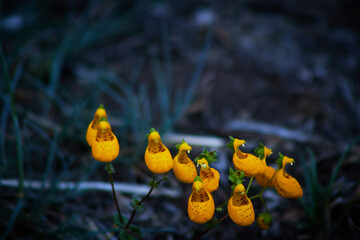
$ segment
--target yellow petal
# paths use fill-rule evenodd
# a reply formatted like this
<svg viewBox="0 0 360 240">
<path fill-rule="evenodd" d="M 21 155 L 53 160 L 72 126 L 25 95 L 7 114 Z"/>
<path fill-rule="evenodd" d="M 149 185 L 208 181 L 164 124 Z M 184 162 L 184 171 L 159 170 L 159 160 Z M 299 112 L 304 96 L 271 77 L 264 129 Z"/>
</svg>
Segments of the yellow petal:
<svg viewBox="0 0 360 240">
<path fill-rule="evenodd" d="M 274 181 L 275 187 L 279 195 L 285 198 L 292 198 L 297 199 L 303 196 L 303 191 L 300 185 L 297 180 L 285 172 L 285 165 L 290 163 L 291 164 L 293 163 L 293 159 L 289 158 L 285 156 L 283 159 L 283 166 L 276 175 L 275 174 Z"/>
<path fill-rule="evenodd" d="M 191 221 L 196 222 L 194 223 L 202 224 L 207 222 L 211 220 L 214 214 L 215 210 L 215 206 L 214 201 L 212 196 L 203 186 L 201 182 L 197 181 L 195 181 L 192 185 L 196 184 L 200 186 L 193 187 L 193 189 L 192 193 L 189 198 L 188 203 L 188 215 Z"/>
<path fill-rule="evenodd" d="M 201 167 L 200 172 L 200 177 L 204 184 L 207 191 L 212 192 L 217 190 L 219 186 L 220 175 L 218 171 L 216 169 L 208 167 Z"/>
<path fill-rule="evenodd" d="M 229 199 L 227 209 L 228 207 L 228 213 L 233 222 L 234 222 L 238 225 L 243 226 L 248 226 L 252 224 L 255 220 L 255 214 L 253 206 L 251 200 L 246 196 L 244 185 L 240 184 L 235 188 L 234 193 L 234 195 Z"/>
<path fill-rule="evenodd" d="M 263 221 L 263 217 L 262 216 L 258 216 L 260 217 L 257 217 L 256 221 L 256 225 L 262 230 L 268 230 L 269 228 L 269 224 L 268 224 Z"/>
<path fill-rule="evenodd" d="M 170 152 L 166 147 L 164 144 L 162 144 L 161 140 L 157 138 L 158 139 L 153 139 L 149 143 L 147 148 L 145 152 L 145 162 L 150 171 L 154 173 L 161 174 L 167 172 L 173 168 L 173 160 Z M 150 135 L 149 140 L 151 136 L 151 135 L 158 132 L 155 132 Z"/>
<path fill-rule="evenodd" d="M 179 151 L 179 153 L 174 158 L 173 165 L 173 169 L 176 179 L 184 183 L 192 183 L 197 175 L 197 171 L 195 165 L 187 155 L 186 152 L 188 150 Z"/>
<path fill-rule="evenodd" d="M 107 116 L 105 109 L 99 108 L 98 108 L 94 115 L 94 117 L 93 119 L 88 126 L 86 135 L 86 139 L 90 147 L 92 144 L 96 136 L 97 132 L 98 125 L 101 118 L 104 117 L 106 120 Z"/>
<path fill-rule="evenodd" d="M 236 169 L 244 171 L 246 177 L 250 177 L 254 176 L 258 174 L 262 174 L 265 170 L 264 166 L 260 159 L 259 159 L 255 156 L 253 154 L 245 153 L 241 152 L 238 148 L 234 153 L 233 158 L 233 163 Z"/>
<path fill-rule="evenodd" d="M 259 174 L 255 175 L 255 178 L 259 185 L 263 187 L 274 187 L 274 180 L 273 176 L 275 173 L 275 169 L 273 167 L 269 166 L 265 166 L 265 171 L 261 174 Z M 269 182 L 270 180 L 272 181 L 270 182 Z M 270 179 L 272 178 L 272 180 Z"/>
<path fill-rule="evenodd" d="M 110 126 L 106 121 L 103 121 L 99 123 L 97 134 L 94 141 L 93 140 L 92 149 L 92 154 L 95 159 L 102 162 L 108 162 L 112 161 L 117 158 L 120 149 L 118 141 L 116 137 L 112 132 Z"/>
</svg>

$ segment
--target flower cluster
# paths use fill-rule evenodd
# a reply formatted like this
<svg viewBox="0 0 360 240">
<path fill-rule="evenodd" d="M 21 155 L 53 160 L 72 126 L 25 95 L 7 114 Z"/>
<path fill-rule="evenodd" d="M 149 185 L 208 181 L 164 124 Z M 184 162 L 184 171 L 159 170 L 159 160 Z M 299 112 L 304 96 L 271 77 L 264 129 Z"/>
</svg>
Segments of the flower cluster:
<svg viewBox="0 0 360 240">
<path fill-rule="evenodd" d="M 86 139 L 88 143 L 92 149 L 92 154 L 95 159 L 102 162 L 110 162 L 117 158 L 120 149 L 118 141 L 116 137 L 112 132 L 111 127 L 107 119 L 107 115 L 103 105 L 100 105 L 95 114 L 93 119 L 90 123 L 87 130 Z"/>
<path fill-rule="evenodd" d="M 150 182 L 151 190 L 142 200 L 138 200 L 133 203 L 134 209 L 130 219 L 125 225 L 121 216 L 120 209 L 116 203 L 119 217 L 123 229 L 122 234 L 136 234 L 130 229 L 135 227 L 131 224 L 135 214 L 141 207 L 141 203 L 151 194 L 152 190 L 158 186 L 161 181 L 166 180 L 166 174 L 172 169 L 177 180 L 187 184 L 192 184 L 192 191 L 189 197 L 187 210 L 190 220 L 199 224 L 210 224 L 210 227 L 214 226 L 224 219 L 229 216 L 232 221 L 240 226 L 249 226 L 255 222 L 255 211 L 251 200 L 259 198 L 267 211 L 257 215 L 256 224 L 261 230 L 267 230 L 272 219 L 262 195 L 267 188 L 275 188 L 280 197 L 297 199 L 303 196 L 303 190 L 297 180 L 285 171 L 286 164 L 293 165 L 294 160 L 279 153 L 279 157 L 276 161 L 277 169 L 267 165 L 266 159 L 272 154 L 272 150 L 260 143 L 253 154 L 244 152 L 239 147 L 245 147 L 245 140 L 230 137 L 229 148 L 233 151 L 232 161 L 236 171 L 230 168 L 228 179 L 232 184 L 230 198 L 219 207 L 215 207 L 214 199 L 212 195 L 219 187 L 220 173 L 209 165 L 216 160 L 216 151 L 208 152 L 205 148 L 202 153 L 192 161 L 189 156 L 192 147 L 184 141 L 176 145 L 178 152 L 173 159 L 169 150 L 162 142 L 160 134 L 152 127 L 147 135 L 148 144 L 144 154 L 145 164 L 151 172 L 164 175 L 162 179 L 155 183 L 155 174 Z M 86 137 L 88 143 L 91 147 L 93 156 L 96 160 L 107 163 L 107 168 L 113 189 L 115 203 L 117 201 L 111 175 L 114 172 L 110 162 L 117 158 L 120 149 L 118 141 L 111 129 L 104 106 L 100 105 L 88 127 Z M 251 197 L 247 195 L 253 179 L 263 188 L 259 193 Z M 226 204 L 228 213 L 218 221 L 214 216 L 215 210 L 223 211 Z M 250 178 L 247 187 L 244 186 L 245 177 Z"/>
<path fill-rule="evenodd" d="M 262 197 L 262 194 L 265 189 L 274 187 L 280 196 L 287 198 L 300 198 L 302 195 L 302 189 L 297 180 L 285 172 L 285 165 L 289 163 L 292 165 L 293 159 L 284 156 L 279 153 L 280 157 L 277 161 L 278 167 L 277 169 L 267 165 L 266 158 L 272 154 L 272 150 L 268 148 L 261 143 L 255 150 L 255 155 L 241 151 L 240 148 L 245 146 L 246 141 L 231 137 L 228 146 L 233 152 L 232 160 L 236 170 L 235 171 L 230 168 L 229 176 L 229 180 L 233 183 L 231 196 L 227 202 L 227 207 L 228 215 L 234 223 L 240 226 L 248 226 L 255 222 L 255 211 L 252 203 L 252 199 L 259 198 L 263 204 L 265 204 L 266 213 L 260 213 L 256 220 L 256 224 L 260 229 L 267 230 L 272 219 L 270 214 Z M 215 206 L 212 193 L 218 189 L 220 176 L 219 172 L 208 165 L 216 160 L 216 151 L 209 152 L 205 149 L 193 162 L 188 155 L 192 149 L 184 140 L 175 147 L 178 149 L 178 154 L 172 159 L 170 152 L 162 142 L 159 134 L 155 129 L 151 129 L 148 135 L 148 146 L 145 153 L 145 163 L 152 172 L 157 173 L 165 173 L 172 169 L 177 180 L 186 183 L 192 183 L 192 192 L 188 201 L 188 215 L 191 221 L 201 224 L 209 222 L 214 222 Z M 247 196 L 253 177 L 263 189 L 260 193 L 250 198 Z M 251 178 L 249 185 L 246 190 L 243 184 L 245 176 Z M 195 164 L 200 169 L 198 174 Z"/>
</svg>

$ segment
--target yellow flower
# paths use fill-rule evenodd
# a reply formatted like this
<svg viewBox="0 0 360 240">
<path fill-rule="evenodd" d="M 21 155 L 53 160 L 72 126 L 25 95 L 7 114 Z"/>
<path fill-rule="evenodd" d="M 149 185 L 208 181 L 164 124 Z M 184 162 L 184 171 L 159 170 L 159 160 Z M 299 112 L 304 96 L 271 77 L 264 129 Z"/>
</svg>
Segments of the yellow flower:
<svg viewBox="0 0 360 240">
<path fill-rule="evenodd" d="M 251 177 L 263 173 L 265 169 L 263 163 L 257 157 L 252 154 L 240 152 L 239 146 L 244 146 L 245 142 L 244 140 L 240 140 L 235 138 L 234 141 L 234 148 L 233 163 L 236 169 L 244 171 L 246 177 Z"/>
<path fill-rule="evenodd" d="M 234 191 L 234 195 L 229 199 L 227 207 L 228 211 L 228 213 L 233 222 L 234 222 L 238 225 L 243 226 L 248 226 L 252 224 L 255 220 L 255 214 L 253 206 L 251 200 L 247 197 L 245 189 L 246 188 L 242 185 L 244 184 L 240 184 L 235 187 Z"/>
<path fill-rule="evenodd" d="M 120 148 L 119 145 L 118 141 L 116 137 L 113 133 L 111 129 L 110 124 L 104 119 L 106 118 L 102 118 L 98 124 L 97 133 L 97 134 L 92 144 L 92 154 L 95 159 L 102 162 L 109 162 L 114 160 L 118 156 Z"/>
<path fill-rule="evenodd" d="M 277 161 L 280 167 L 282 168 L 276 174 L 274 178 L 274 181 L 275 187 L 279 195 L 285 198 L 293 198 L 297 199 L 303 196 L 303 191 L 300 185 L 297 180 L 285 172 L 285 165 L 291 163 L 289 164 L 293 165 L 294 160 L 285 156 L 282 156 L 280 153 L 280 157 Z"/>
<path fill-rule="evenodd" d="M 205 186 L 206 190 L 210 192 L 216 191 L 218 189 L 220 176 L 219 172 L 216 169 L 212 168 L 209 167 L 208 162 L 205 158 L 200 158 L 202 159 L 197 160 L 197 166 L 201 165 L 200 173 L 200 177 Z"/>
<path fill-rule="evenodd" d="M 267 230 L 269 229 L 269 225 L 272 220 L 271 215 L 266 213 L 263 213 L 259 214 L 259 215 L 256 220 L 256 225 L 262 230 Z"/>
<path fill-rule="evenodd" d="M 269 166 L 267 166 L 266 159 L 266 157 L 272 154 L 272 150 L 261 144 L 260 145 L 259 147 L 263 148 L 263 158 L 261 159 L 261 163 L 262 163 L 265 170 L 263 173 L 255 175 L 255 178 L 259 185 L 260 185 L 263 187 L 274 187 L 274 178 L 272 178 L 275 173 L 275 169 L 273 167 Z M 272 180 L 271 181 L 271 182 L 268 181 Z"/>
<path fill-rule="evenodd" d="M 192 192 L 189 198 L 188 203 L 188 215 L 191 221 L 196 222 L 194 223 L 202 224 L 207 222 L 211 220 L 214 214 L 215 208 L 215 206 L 214 201 L 212 196 L 206 189 L 204 185 L 199 177 L 196 177 L 193 183 L 192 188 Z"/>
<path fill-rule="evenodd" d="M 173 165 L 173 169 L 176 179 L 184 183 L 193 183 L 194 180 L 197 175 L 197 171 L 195 166 L 188 156 L 187 153 L 189 153 L 192 148 L 185 142 L 183 142 L 179 147 L 179 151 L 177 155 L 174 158 Z"/>
<path fill-rule="evenodd" d="M 154 173 L 160 174 L 165 173 L 172 169 L 173 167 L 173 160 L 170 152 L 166 146 L 161 142 L 161 138 L 158 132 L 154 129 L 152 128 L 148 136 L 148 145 L 145 152 L 145 162 L 150 171 Z"/>
<path fill-rule="evenodd" d="M 107 115 L 105 110 L 102 104 L 101 104 L 95 113 L 93 120 L 92 120 L 88 126 L 86 135 L 86 139 L 90 147 L 91 146 L 97 134 L 97 128 L 101 118 L 103 118 L 107 119 Z"/>
</svg>

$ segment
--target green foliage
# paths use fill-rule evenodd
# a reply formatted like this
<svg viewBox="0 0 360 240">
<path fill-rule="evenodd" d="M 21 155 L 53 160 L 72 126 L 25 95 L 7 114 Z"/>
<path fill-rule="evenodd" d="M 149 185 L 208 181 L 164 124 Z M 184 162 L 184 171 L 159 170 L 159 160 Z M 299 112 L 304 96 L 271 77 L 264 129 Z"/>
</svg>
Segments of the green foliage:
<svg viewBox="0 0 360 240">
<path fill-rule="evenodd" d="M 228 180 L 233 183 L 233 188 L 234 188 L 238 185 L 243 183 L 245 175 L 244 171 L 239 171 L 241 170 L 234 171 L 230 166 L 229 171 L 229 173 Z"/>
<path fill-rule="evenodd" d="M 317 160 L 312 150 L 308 148 L 306 150 L 310 163 L 308 166 L 307 164 L 305 155 L 302 153 L 299 158 L 304 170 L 303 172 L 305 181 L 304 195 L 299 201 L 308 219 L 306 227 L 318 232 L 320 231 L 327 236 L 331 236 L 332 233 L 338 229 L 341 223 L 349 213 L 350 209 L 360 198 L 360 194 L 356 194 L 349 198 L 342 198 L 342 202 L 339 202 L 335 205 L 331 203 L 333 197 L 336 190 L 334 187 L 339 172 L 343 162 L 348 156 L 352 148 L 360 142 L 360 137 L 358 137 L 353 141 L 351 142 L 338 160 L 331 172 L 329 181 L 325 184 L 321 183 L 318 176 L 317 165 Z M 332 217 L 334 206 L 344 205 L 345 209 L 342 215 L 334 221 Z"/>
<path fill-rule="evenodd" d="M 277 166 L 278 164 L 278 169 L 281 169 L 283 166 L 283 161 L 284 155 L 282 155 L 279 151 L 278 155 L 279 153 L 279 157 L 276 161 Z"/>
<path fill-rule="evenodd" d="M 132 198 L 130 205 L 131 205 L 133 209 L 134 209 L 138 212 L 142 212 L 144 209 L 143 204 L 142 206 L 141 201 L 139 197 L 135 195 Z"/>
<path fill-rule="evenodd" d="M 146 134 L 146 138 L 148 139 L 151 133 L 156 132 L 158 132 L 154 129 L 156 128 L 150 128 L 149 132 Z"/>
<path fill-rule="evenodd" d="M 109 174 L 114 174 L 115 172 L 115 170 L 111 162 L 107 162 L 105 166 L 105 171 Z"/>
<path fill-rule="evenodd" d="M 153 179 L 151 179 L 148 184 L 150 187 L 156 188 L 160 185 Z"/>
<path fill-rule="evenodd" d="M 199 176 L 196 176 L 194 180 L 194 182 L 197 181 L 203 182 Z"/>
<path fill-rule="evenodd" d="M 218 221 L 218 218 L 217 217 L 213 217 L 211 220 L 203 224 L 203 226 L 207 229 L 209 229 L 217 227 L 219 224 L 217 221 Z"/>
<path fill-rule="evenodd" d="M 269 224 L 272 220 L 272 216 L 268 213 L 261 213 L 260 212 L 259 217 L 263 217 L 263 222 L 267 224 Z"/>
<path fill-rule="evenodd" d="M 235 152 L 234 147 L 234 140 L 236 139 L 231 136 L 229 136 L 230 141 L 228 142 L 227 147 L 233 152 Z"/>
<path fill-rule="evenodd" d="M 181 143 L 177 144 L 175 147 L 179 150 L 182 144 L 186 143 L 184 139 L 182 139 Z"/>
<path fill-rule="evenodd" d="M 260 158 L 258 159 L 262 159 L 260 160 L 264 159 L 265 155 L 264 156 L 265 152 L 264 146 L 261 142 L 257 145 L 259 146 L 254 150 L 255 154 Z"/>
<path fill-rule="evenodd" d="M 120 230 L 119 236 L 120 240 L 134 240 L 138 239 L 138 238 L 132 235 L 128 232 L 126 230 L 122 230 L 121 232 Z M 130 225 L 128 230 L 132 232 L 141 237 L 142 237 L 142 233 L 140 228 L 138 226 L 132 225 Z"/>
<path fill-rule="evenodd" d="M 197 161 L 203 158 L 205 158 L 208 162 L 209 165 L 213 162 L 217 161 L 217 155 L 216 151 L 213 151 L 209 152 L 205 147 L 202 152 L 199 156 L 194 159 L 194 162 L 197 163 Z"/>
</svg>

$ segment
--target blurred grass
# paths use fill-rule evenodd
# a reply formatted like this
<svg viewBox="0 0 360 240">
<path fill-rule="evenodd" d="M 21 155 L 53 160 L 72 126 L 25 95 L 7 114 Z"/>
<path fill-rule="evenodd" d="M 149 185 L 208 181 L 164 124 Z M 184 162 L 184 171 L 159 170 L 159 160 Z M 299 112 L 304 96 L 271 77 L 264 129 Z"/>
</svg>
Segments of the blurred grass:
<svg viewBox="0 0 360 240">
<path fill-rule="evenodd" d="M 345 198 L 340 201 L 336 200 L 336 195 L 343 190 L 335 186 L 336 182 L 340 180 L 339 173 L 345 159 L 349 156 L 350 152 L 360 141 L 360 135 L 350 143 L 335 164 L 331 171 L 327 184 L 322 184 L 319 179 L 317 165 L 317 159 L 313 151 L 309 148 L 306 149 L 307 155 L 310 163 L 307 163 L 305 155 L 301 154 L 299 159 L 302 165 L 305 183 L 305 193 L 303 198 L 299 199 L 299 201 L 307 217 L 306 226 L 302 226 L 309 228 L 315 233 L 327 238 L 331 237 L 333 233 L 338 231 L 340 227 L 344 228 L 344 224 L 347 225 L 344 221 L 345 217 L 348 215 L 350 210 L 360 198 L 359 193 L 351 195 L 350 197 Z M 340 216 L 334 216 L 334 208 L 339 206 L 340 204 L 344 209 Z M 348 185 L 351 186 L 350 180 Z"/>
<path fill-rule="evenodd" d="M 0 93 L 2 102 L 1 121 L 1 156 L 0 180 L 17 177 L 23 178 L 21 170 L 15 170 L 22 155 L 24 164 L 24 174 L 27 180 L 42 180 L 42 188 L 37 190 L 24 189 L 25 197 L 14 204 L 17 199 L 16 193 L 11 189 L 1 187 L 0 200 L 0 232 L 4 233 L 3 238 L 72 239 L 107 237 L 108 233 L 118 231 L 95 223 L 97 230 L 82 218 L 86 212 L 93 221 L 102 221 L 105 217 L 106 226 L 112 226 L 107 215 L 97 216 L 87 205 L 72 207 L 74 201 L 77 205 L 86 193 L 77 190 L 59 191 L 56 187 L 57 183 L 63 181 L 80 181 L 101 179 L 102 165 L 92 160 L 85 138 L 86 127 L 93 116 L 96 106 L 101 102 L 105 104 L 115 133 L 118 137 L 123 154 L 115 164 L 130 166 L 136 164 L 142 157 L 146 141 L 145 136 L 151 126 L 155 126 L 163 133 L 171 130 L 183 114 L 194 96 L 195 89 L 200 79 L 211 43 L 212 30 L 208 34 L 198 63 L 186 89 L 176 88 L 172 70 L 171 45 L 167 26 L 164 22 L 161 32 L 162 45 L 161 60 L 157 53 L 139 59 L 128 79 L 124 80 L 115 73 L 100 66 L 92 66 L 86 59 L 86 52 L 120 39 L 124 36 L 135 35 L 142 31 L 138 21 L 147 11 L 140 2 L 119 3 L 108 13 L 101 13 L 102 3 L 92 0 L 81 14 L 50 17 L 52 4 L 42 6 L 34 1 L 29 1 L 24 5 L 3 4 L 11 7 L 12 11 L 2 11 L 3 14 L 16 16 L 25 21 L 23 28 L 18 34 L 2 29 L 0 36 L 4 41 L 6 56 L 2 57 L 3 72 L 13 76 L 1 76 Z M 140 79 L 144 66 L 148 63 L 149 58 L 154 80 L 145 82 Z M 148 86 L 153 84 L 157 85 L 155 95 Z M 19 121 L 8 122 L 9 116 L 15 116 Z M 16 152 L 18 156 L 18 163 L 12 160 Z M 50 188 L 45 188 L 45 182 L 50 182 Z M 8 78 L 8 90 L 4 82 Z M 75 211 L 68 210 L 74 207 Z"/>
</svg>

